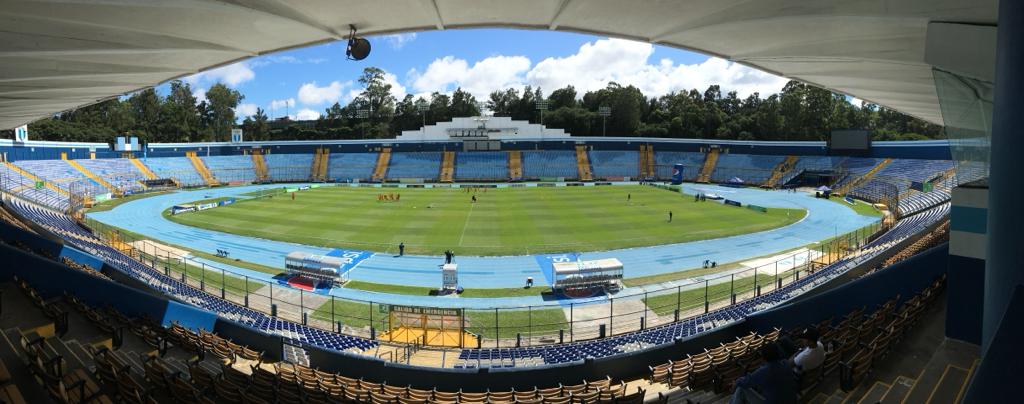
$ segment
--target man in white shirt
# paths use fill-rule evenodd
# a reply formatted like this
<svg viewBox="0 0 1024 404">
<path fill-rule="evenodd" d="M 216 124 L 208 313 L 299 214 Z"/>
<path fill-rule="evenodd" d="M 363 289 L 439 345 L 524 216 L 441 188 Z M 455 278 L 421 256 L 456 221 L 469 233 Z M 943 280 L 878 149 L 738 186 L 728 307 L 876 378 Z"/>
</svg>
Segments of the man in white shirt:
<svg viewBox="0 0 1024 404">
<path fill-rule="evenodd" d="M 809 328 L 798 338 L 798 342 L 802 345 L 803 349 L 793 356 L 792 361 L 795 370 L 799 372 L 804 372 L 815 369 L 821 366 L 825 359 L 825 350 L 823 345 L 819 340 L 819 334 L 817 330 L 813 328 Z"/>
</svg>

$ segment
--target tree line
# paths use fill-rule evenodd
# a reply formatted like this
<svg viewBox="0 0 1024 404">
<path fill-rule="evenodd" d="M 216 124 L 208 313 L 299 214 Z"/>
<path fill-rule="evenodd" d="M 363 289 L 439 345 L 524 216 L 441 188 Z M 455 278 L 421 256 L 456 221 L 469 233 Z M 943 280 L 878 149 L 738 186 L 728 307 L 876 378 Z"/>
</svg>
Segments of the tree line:
<svg viewBox="0 0 1024 404">
<path fill-rule="evenodd" d="M 308 140 L 389 138 L 409 130 L 459 117 L 479 115 L 483 107 L 495 116 L 504 116 L 565 130 L 575 136 L 638 136 L 642 137 L 759 140 L 825 140 L 832 129 L 871 129 L 875 140 L 919 140 L 945 137 L 941 127 L 875 104 L 853 105 L 845 96 L 796 81 L 789 81 L 779 93 L 762 97 L 758 92 L 741 99 L 734 91 L 723 94 L 719 85 L 711 85 L 702 92 L 696 89 L 676 92 L 658 97 L 647 97 L 638 88 L 611 82 L 604 88 L 579 94 L 572 85 L 544 94 L 542 89 L 529 86 L 493 91 L 482 103 L 460 87 L 450 94 L 435 92 L 428 99 L 407 95 L 400 100 L 394 97 L 381 69 L 369 66 L 358 79 L 364 90 L 347 105 L 336 103 L 328 107 L 316 121 L 271 120 L 262 108 L 238 123 L 235 110 L 244 98 L 242 94 L 222 84 L 211 85 L 203 101 L 197 100 L 189 83 L 172 80 L 166 97 L 150 89 L 65 112 L 29 124 L 32 139 L 60 141 L 112 142 L 114 137 L 123 135 L 138 136 L 142 142 L 176 142 L 227 141 L 232 127 L 242 127 L 246 140 Z M 611 109 L 607 117 L 600 115 L 601 108 Z"/>
</svg>

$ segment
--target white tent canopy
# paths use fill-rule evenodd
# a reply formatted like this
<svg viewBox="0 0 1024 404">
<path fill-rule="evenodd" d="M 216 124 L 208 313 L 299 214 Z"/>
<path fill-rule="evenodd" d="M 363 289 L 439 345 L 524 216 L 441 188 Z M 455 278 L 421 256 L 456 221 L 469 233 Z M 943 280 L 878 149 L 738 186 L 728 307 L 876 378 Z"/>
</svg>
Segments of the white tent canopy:
<svg viewBox="0 0 1024 404">
<path fill-rule="evenodd" d="M 942 121 L 931 67 L 948 62 L 950 71 L 962 66 L 966 54 L 994 47 L 994 43 L 978 43 L 977 36 L 962 35 L 956 27 L 992 26 L 997 19 L 997 0 L 697 0 L 633 1 L 611 0 L 315 0 L 292 1 L 270 0 L 118 0 L 78 1 L 56 0 L 22 1 L 0 0 L 0 128 L 10 128 L 56 113 L 261 54 L 344 38 L 353 23 L 362 35 L 428 30 L 480 27 L 508 27 L 593 33 L 700 51 L 875 102 L 941 125 Z M 955 28 L 943 31 L 943 41 L 929 41 L 929 26 L 934 20 Z M 991 61 L 978 61 L 984 76 Z"/>
</svg>

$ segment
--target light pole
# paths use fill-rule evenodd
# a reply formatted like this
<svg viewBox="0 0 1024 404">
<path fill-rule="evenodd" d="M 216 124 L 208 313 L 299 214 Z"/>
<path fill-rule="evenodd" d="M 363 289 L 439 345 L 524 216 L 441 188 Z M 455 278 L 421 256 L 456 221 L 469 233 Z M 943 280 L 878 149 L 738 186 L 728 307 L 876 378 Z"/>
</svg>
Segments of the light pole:
<svg viewBox="0 0 1024 404">
<path fill-rule="evenodd" d="M 418 102 L 416 108 L 418 112 L 420 112 L 422 119 L 422 126 L 424 129 L 426 125 L 425 122 L 426 112 L 429 111 L 429 104 L 426 102 Z"/>
<path fill-rule="evenodd" d="M 546 100 L 537 100 L 535 106 L 536 104 L 536 109 L 540 111 L 540 124 L 543 125 L 543 121 L 544 111 L 548 109 L 548 101 Z"/>
<path fill-rule="evenodd" d="M 602 136 L 606 136 L 606 118 L 611 115 L 611 107 L 605 106 L 600 106 L 598 112 L 601 117 L 602 115 L 602 123 L 603 125 Z"/>
<path fill-rule="evenodd" d="M 356 118 L 359 119 L 369 119 L 370 117 L 370 110 L 368 109 L 360 109 L 356 111 Z M 364 124 L 361 137 L 365 139 L 365 126 Z"/>
</svg>

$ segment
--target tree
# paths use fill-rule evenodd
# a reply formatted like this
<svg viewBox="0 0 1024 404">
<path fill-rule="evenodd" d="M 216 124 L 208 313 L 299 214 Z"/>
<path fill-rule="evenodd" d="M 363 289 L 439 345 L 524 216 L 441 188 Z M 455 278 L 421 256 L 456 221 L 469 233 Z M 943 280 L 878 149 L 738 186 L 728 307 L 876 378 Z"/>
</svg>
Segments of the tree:
<svg viewBox="0 0 1024 404">
<path fill-rule="evenodd" d="M 572 85 L 557 89 L 545 98 L 541 89 L 529 86 L 496 90 L 488 95 L 486 106 L 496 115 L 538 123 L 537 100 L 548 100 L 548 110 L 545 114 L 545 125 L 579 136 L 602 134 L 602 120 L 598 113 L 599 107 L 611 107 L 612 114 L 607 121 L 609 134 L 615 136 L 646 136 L 688 138 L 771 140 L 822 140 L 834 129 L 864 129 L 872 131 L 876 140 L 934 139 L 944 136 L 942 127 L 865 101 L 855 106 L 846 96 L 791 80 L 779 93 L 764 97 L 756 92 L 741 99 L 736 92 L 724 93 L 719 85 L 710 85 L 705 90 L 691 89 L 654 97 L 645 97 L 636 87 L 610 83 L 603 88 L 580 95 Z M 105 100 L 32 123 L 30 127 L 35 139 L 86 142 L 111 142 L 115 136 L 132 135 L 151 142 L 184 142 L 206 140 L 225 141 L 237 119 L 234 110 L 245 97 L 220 83 L 207 90 L 207 100 L 197 103 L 190 84 L 173 80 L 165 97 L 153 89 L 142 90 L 125 98 Z M 327 108 L 315 124 L 272 125 L 263 108 L 241 122 L 249 140 L 384 138 L 422 127 L 424 120 L 431 124 L 480 113 L 476 98 L 459 87 L 451 94 L 433 93 L 429 101 L 409 95 L 398 101 L 392 95 L 387 72 L 369 66 L 358 79 L 364 90 L 346 105 L 336 103 Z M 374 110 L 370 119 L 357 119 L 357 110 Z"/>
<path fill-rule="evenodd" d="M 572 108 L 576 106 L 576 100 L 577 94 L 575 89 L 572 85 L 557 89 L 548 96 L 549 106 L 550 110 L 556 110 L 562 108 Z"/>
<path fill-rule="evenodd" d="M 132 135 L 136 135 L 142 138 L 147 138 L 151 136 L 155 136 L 160 132 L 159 128 L 162 105 L 162 101 L 160 97 L 153 88 L 150 88 L 133 94 L 128 100 L 135 123 Z"/>
<path fill-rule="evenodd" d="M 451 98 L 447 95 L 436 92 L 431 94 L 431 100 L 429 106 L 427 120 L 426 119 L 428 125 L 440 122 L 450 121 L 453 117 L 451 110 Z"/>
<path fill-rule="evenodd" d="M 235 121 L 235 114 L 234 110 L 244 98 L 238 91 L 230 88 L 220 83 L 212 85 L 206 94 L 207 100 L 206 104 L 207 124 L 208 131 L 206 135 L 213 141 L 225 141 L 229 138 L 231 129 Z"/>
<path fill-rule="evenodd" d="M 519 95 L 517 89 L 510 88 L 503 91 L 495 91 L 490 94 L 486 105 L 487 109 L 491 110 L 494 116 L 512 116 L 513 108 L 519 101 Z"/>
<path fill-rule="evenodd" d="M 193 95 L 191 87 L 188 83 L 176 80 L 170 83 L 170 93 L 164 100 L 161 111 L 160 131 L 153 136 L 151 140 L 162 142 L 188 142 L 197 135 L 199 116 L 196 106 L 196 99 Z"/>
<path fill-rule="evenodd" d="M 385 82 L 385 73 L 382 69 L 374 67 L 366 67 L 358 80 L 365 90 L 358 96 L 365 101 L 367 107 L 371 112 L 371 119 L 375 120 L 380 119 L 384 121 L 389 121 L 394 113 L 396 99 L 391 93 L 392 85 Z"/>
<path fill-rule="evenodd" d="M 451 98 L 450 113 L 452 117 L 460 117 L 479 116 L 480 112 L 475 97 L 459 88 L 457 88 L 454 92 Z"/>
</svg>

